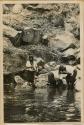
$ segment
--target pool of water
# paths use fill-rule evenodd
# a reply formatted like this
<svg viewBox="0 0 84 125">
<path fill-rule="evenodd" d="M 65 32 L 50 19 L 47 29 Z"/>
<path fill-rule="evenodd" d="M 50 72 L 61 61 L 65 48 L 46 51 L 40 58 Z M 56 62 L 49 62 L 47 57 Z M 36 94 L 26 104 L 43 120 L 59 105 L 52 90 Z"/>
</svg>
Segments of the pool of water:
<svg viewBox="0 0 84 125">
<path fill-rule="evenodd" d="M 79 122 L 81 117 L 80 116 L 80 96 L 80 91 L 77 92 L 73 90 L 64 90 L 61 88 L 58 89 L 49 87 L 48 86 L 44 88 L 39 88 L 33 89 L 31 88 L 30 90 L 22 92 L 15 93 L 11 94 L 11 93 L 5 96 L 4 111 L 5 116 L 4 119 L 6 123 L 13 123 L 18 122 L 16 123 L 23 122 Z"/>
</svg>

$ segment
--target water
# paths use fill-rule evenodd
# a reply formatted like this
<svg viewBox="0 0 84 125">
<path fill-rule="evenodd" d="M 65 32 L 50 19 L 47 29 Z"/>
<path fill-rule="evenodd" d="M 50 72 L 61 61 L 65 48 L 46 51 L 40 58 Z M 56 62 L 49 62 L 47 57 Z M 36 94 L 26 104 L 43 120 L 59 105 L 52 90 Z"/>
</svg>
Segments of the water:
<svg viewBox="0 0 84 125">
<path fill-rule="evenodd" d="M 8 122 L 16 123 L 15 122 L 50 122 L 79 122 L 80 120 L 80 91 L 77 92 L 73 90 L 64 90 L 61 88 L 58 89 L 49 87 L 48 86 L 44 88 L 40 88 L 32 89 L 32 88 L 27 91 L 20 92 L 11 94 L 5 96 L 5 105 L 4 109 L 5 113 L 5 120 L 6 124 Z"/>
</svg>

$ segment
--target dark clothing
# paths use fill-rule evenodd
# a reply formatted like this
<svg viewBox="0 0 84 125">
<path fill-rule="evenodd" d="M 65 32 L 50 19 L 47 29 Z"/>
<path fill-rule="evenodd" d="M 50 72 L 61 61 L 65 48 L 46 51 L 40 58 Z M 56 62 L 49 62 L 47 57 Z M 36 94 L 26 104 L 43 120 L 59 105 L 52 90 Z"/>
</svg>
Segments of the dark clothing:
<svg viewBox="0 0 84 125">
<path fill-rule="evenodd" d="M 28 82 L 32 82 L 30 83 L 34 82 L 34 79 L 35 71 L 31 71 L 27 70 L 27 78 Z"/>
<path fill-rule="evenodd" d="M 71 89 L 74 88 L 76 79 L 76 76 L 69 74 L 67 74 L 66 79 L 67 85 L 69 90 L 71 87 Z"/>
<path fill-rule="evenodd" d="M 59 69 L 59 74 L 61 74 L 65 72 L 66 72 L 66 67 L 62 66 L 60 66 Z"/>
<path fill-rule="evenodd" d="M 56 81 L 54 77 L 54 75 L 51 71 L 48 75 L 48 83 L 51 85 L 56 85 Z"/>
</svg>

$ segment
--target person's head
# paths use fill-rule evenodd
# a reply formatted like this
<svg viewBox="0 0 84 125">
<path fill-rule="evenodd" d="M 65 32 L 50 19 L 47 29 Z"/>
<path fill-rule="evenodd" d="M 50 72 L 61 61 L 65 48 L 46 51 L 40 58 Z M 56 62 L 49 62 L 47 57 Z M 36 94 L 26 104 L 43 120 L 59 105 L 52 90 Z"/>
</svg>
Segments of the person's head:
<svg viewBox="0 0 84 125">
<path fill-rule="evenodd" d="M 68 73 L 67 76 L 71 76 L 71 73 Z"/>
<path fill-rule="evenodd" d="M 29 55 L 29 61 L 32 62 L 33 62 L 33 56 L 31 55 Z"/>
</svg>

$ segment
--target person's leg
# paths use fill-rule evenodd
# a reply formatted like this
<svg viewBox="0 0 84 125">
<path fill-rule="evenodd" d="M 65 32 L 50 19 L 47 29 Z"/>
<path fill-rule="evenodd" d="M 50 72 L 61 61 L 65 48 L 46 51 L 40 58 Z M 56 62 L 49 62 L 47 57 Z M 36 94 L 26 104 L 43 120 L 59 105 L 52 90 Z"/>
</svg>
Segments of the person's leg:
<svg viewBox="0 0 84 125">
<path fill-rule="evenodd" d="M 68 79 L 67 82 L 67 88 L 70 89 L 70 83 Z"/>
<path fill-rule="evenodd" d="M 32 80 L 31 81 L 33 89 L 34 88 L 36 88 L 35 83 L 35 73 L 32 73 Z"/>
</svg>

